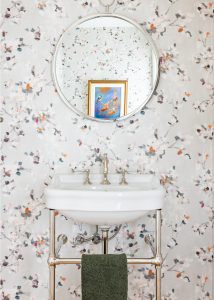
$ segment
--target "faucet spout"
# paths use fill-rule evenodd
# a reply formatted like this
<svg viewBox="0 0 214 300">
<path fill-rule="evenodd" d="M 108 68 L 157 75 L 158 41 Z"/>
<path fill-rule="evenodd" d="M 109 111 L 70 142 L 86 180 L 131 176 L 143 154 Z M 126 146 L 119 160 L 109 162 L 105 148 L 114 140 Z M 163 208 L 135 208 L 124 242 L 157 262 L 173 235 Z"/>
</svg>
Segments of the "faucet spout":
<svg viewBox="0 0 214 300">
<path fill-rule="evenodd" d="M 108 165 L 109 161 L 106 153 L 105 153 L 102 160 L 103 162 L 103 179 L 101 183 L 101 184 L 105 185 L 109 185 L 110 183 L 110 181 L 108 179 Z"/>
</svg>

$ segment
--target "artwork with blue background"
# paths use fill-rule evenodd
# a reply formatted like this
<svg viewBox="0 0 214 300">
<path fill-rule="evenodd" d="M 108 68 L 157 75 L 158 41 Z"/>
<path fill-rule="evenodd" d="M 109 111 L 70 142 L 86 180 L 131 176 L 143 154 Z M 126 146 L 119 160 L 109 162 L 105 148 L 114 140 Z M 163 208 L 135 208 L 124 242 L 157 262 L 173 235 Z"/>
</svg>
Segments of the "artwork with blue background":
<svg viewBox="0 0 214 300">
<path fill-rule="evenodd" d="M 119 118 L 121 115 L 121 93 L 122 88 L 120 87 L 95 87 L 95 115 L 94 115 L 96 118 L 111 119 Z"/>
</svg>

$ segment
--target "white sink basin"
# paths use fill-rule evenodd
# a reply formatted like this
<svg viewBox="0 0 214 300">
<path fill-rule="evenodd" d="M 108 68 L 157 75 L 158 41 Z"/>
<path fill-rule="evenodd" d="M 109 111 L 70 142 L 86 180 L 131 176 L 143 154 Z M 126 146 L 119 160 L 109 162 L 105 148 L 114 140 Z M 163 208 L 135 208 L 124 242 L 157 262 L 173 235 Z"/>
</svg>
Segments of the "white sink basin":
<svg viewBox="0 0 214 300">
<path fill-rule="evenodd" d="M 91 174 L 90 178 L 93 184 L 91 185 L 84 185 L 84 174 L 62 175 L 56 175 L 52 184 L 46 190 L 46 200 L 47 208 L 52 209 L 56 209 L 66 216 L 70 217 L 79 222 L 96 225 L 110 225 L 130 222 L 136 220 L 150 210 L 162 209 L 164 198 L 164 191 L 157 179 L 150 175 L 127 174 L 126 177 L 128 185 L 118 185 L 121 178 L 121 174 L 109 174 L 109 179 L 112 185 L 101 185 L 102 178 L 102 174 Z"/>
</svg>

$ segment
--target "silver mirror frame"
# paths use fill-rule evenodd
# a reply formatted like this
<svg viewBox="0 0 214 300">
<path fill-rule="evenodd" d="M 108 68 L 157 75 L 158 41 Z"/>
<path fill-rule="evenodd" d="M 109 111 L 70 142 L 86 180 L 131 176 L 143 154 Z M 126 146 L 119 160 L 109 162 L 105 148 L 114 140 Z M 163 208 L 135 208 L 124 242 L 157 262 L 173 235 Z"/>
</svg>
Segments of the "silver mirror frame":
<svg viewBox="0 0 214 300">
<path fill-rule="evenodd" d="M 159 81 L 160 73 L 159 60 L 159 56 L 157 48 L 149 34 L 143 29 L 141 25 L 131 19 L 124 16 L 118 14 L 108 13 L 98 13 L 100 14 L 95 14 L 82 18 L 77 21 L 73 23 L 63 32 L 58 41 L 56 45 L 55 51 L 53 56 L 52 65 L 51 70 L 52 68 L 52 78 L 58 93 L 61 98 L 65 104 L 79 116 L 90 120 L 99 122 L 104 123 L 111 123 L 115 122 L 122 121 L 131 117 L 140 111 L 149 101 L 152 97 L 158 85 Z M 58 53 L 65 33 L 71 29 L 71 28 L 75 28 L 81 24 L 85 22 L 97 18 L 101 17 L 114 17 L 122 20 L 128 22 L 142 32 L 142 33 L 146 38 L 150 44 L 154 53 L 155 61 L 155 69 L 156 69 L 154 81 L 154 86 L 144 103 L 128 114 L 117 119 L 112 120 L 100 119 L 89 116 L 85 114 L 77 109 L 72 105 L 70 103 L 64 95 L 60 87 L 57 79 L 56 70 L 56 62 Z"/>
</svg>

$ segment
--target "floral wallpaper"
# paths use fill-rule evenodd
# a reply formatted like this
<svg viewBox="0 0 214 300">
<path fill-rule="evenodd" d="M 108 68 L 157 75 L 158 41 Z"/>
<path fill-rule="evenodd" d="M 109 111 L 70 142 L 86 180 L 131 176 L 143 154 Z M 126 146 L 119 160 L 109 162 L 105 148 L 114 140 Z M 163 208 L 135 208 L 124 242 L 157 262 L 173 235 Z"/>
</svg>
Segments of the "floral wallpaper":
<svg viewBox="0 0 214 300">
<path fill-rule="evenodd" d="M 104 151 L 108 153 L 112 172 L 122 166 L 131 171 L 140 171 L 152 173 L 159 177 L 166 191 L 166 199 L 163 211 L 163 226 L 162 249 L 164 259 L 162 277 L 163 287 L 162 300 L 213 300 L 212 290 L 213 234 L 213 205 L 212 201 L 213 169 L 213 103 L 214 93 L 213 70 L 213 31 L 214 1 L 200 0 L 117 0 L 112 9 L 116 12 L 133 18 L 145 28 L 156 43 L 161 58 L 161 79 L 155 95 L 145 108 L 128 120 L 111 124 L 100 124 L 83 119 L 77 116 L 65 106 L 58 96 L 51 77 L 50 67 L 56 43 L 65 28 L 79 18 L 97 12 L 104 12 L 98 1 L 68 0 L 2 0 L 1 47 L 1 132 L 2 197 L 1 214 L 1 299 L 35 300 L 48 298 L 48 268 L 47 264 L 49 237 L 48 232 L 48 212 L 45 206 L 44 190 L 50 183 L 55 172 L 79 171 L 89 167 L 93 171 L 99 171 L 101 167 L 100 158 Z M 152 255 L 144 240 L 145 234 L 154 232 L 154 212 L 131 224 L 123 224 L 122 229 L 115 239 L 110 241 L 110 253 L 124 252 L 129 256 Z M 99 253 L 101 249 L 100 245 L 86 244 L 76 246 L 74 242 L 77 234 L 90 235 L 96 229 L 85 224 L 78 224 L 57 214 L 57 234 L 64 233 L 68 235 L 68 243 L 60 250 L 60 255 L 79 256 L 83 253 Z M 154 267 L 143 266 L 129 266 L 129 300 L 154 299 L 155 289 Z M 80 274 L 80 266 L 57 266 L 57 299 L 81 299 Z"/>
</svg>

